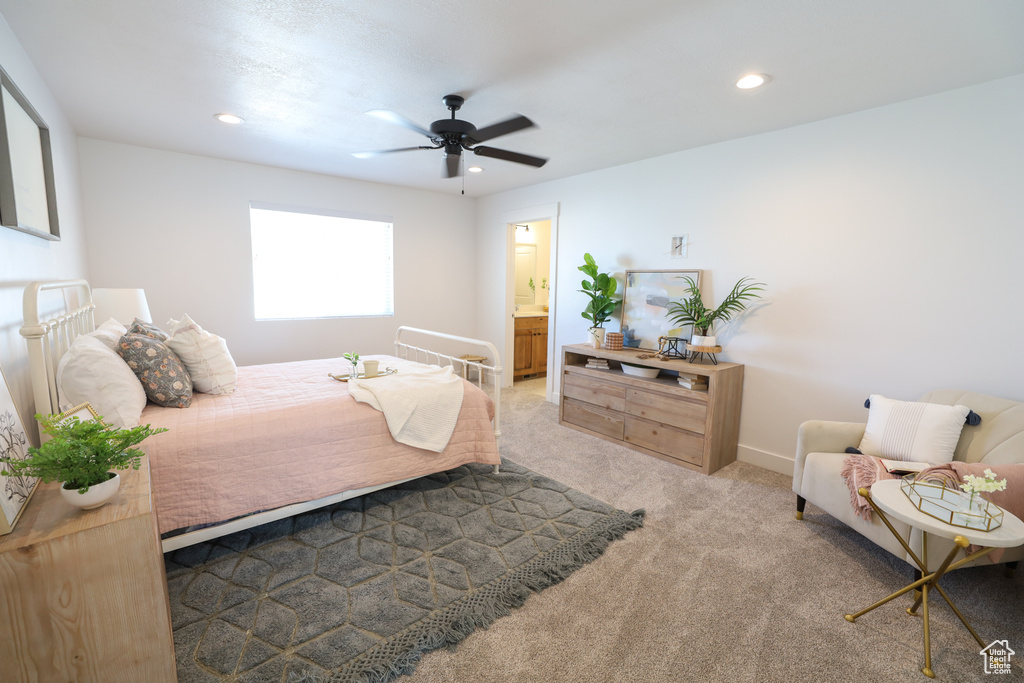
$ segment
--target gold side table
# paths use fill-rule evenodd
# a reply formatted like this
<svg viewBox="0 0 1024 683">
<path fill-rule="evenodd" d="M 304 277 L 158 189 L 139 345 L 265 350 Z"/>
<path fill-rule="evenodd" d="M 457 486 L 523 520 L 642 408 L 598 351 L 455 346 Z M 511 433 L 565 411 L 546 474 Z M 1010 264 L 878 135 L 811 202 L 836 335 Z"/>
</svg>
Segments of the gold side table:
<svg viewBox="0 0 1024 683">
<path fill-rule="evenodd" d="M 915 602 L 905 611 L 915 617 L 918 608 L 922 608 L 924 651 L 925 662 L 921 672 L 931 678 L 936 677 L 931 665 L 929 610 L 929 594 L 936 590 L 983 649 L 985 644 L 939 584 L 944 574 L 989 553 L 996 548 L 1008 548 L 1024 544 L 1024 522 L 1005 510 L 1003 524 L 994 530 L 986 532 L 954 526 L 920 512 L 900 489 L 900 480 L 887 480 L 874 483 L 870 491 L 863 488 L 859 490 L 918 567 L 923 577 L 893 594 L 856 613 L 844 615 L 849 622 L 913 590 Z M 936 571 L 927 568 L 929 534 L 953 540 L 955 545 Z M 909 544 L 893 527 L 890 518 L 896 519 L 922 531 L 922 550 L 923 560 L 914 553 Z M 967 554 L 967 548 L 972 545 L 979 546 L 980 550 Z M 953 562 L 962 548 L 966 556 Z"/>
</svg>

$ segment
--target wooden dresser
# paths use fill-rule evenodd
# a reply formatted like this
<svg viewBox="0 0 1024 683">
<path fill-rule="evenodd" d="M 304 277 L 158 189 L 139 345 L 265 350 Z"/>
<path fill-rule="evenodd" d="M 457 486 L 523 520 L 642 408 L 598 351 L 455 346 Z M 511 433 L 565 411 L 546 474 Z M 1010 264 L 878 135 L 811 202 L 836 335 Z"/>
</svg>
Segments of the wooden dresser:
<svg viewBox="0 0 1024 683">
<path fill-rule="evenodd" d="M 707 361 L 692 364 L 682 359 L 666 360 L 637 358 L 655 352 L 630 349 L 612 351 L 582 344 L 563 347 L 560 423 L 579 430 L 706 474 L 712 473 L 736 460 L 744 367 L 739 364 L 721 362 L 714 366 Z M 657 378 L 642 378 L 624 374 L 621 369 L 622 361 L 661 370 Z M 679 374 L 707 377 L 708 390 L 685 389 L 676 381 Z M 586 368 L 589 357 L 608 360 L 609 370 Z"/>
<path fill-rule="evenodd" d="M 0 680 L 7 682 L 65 681 L 105 683 L 172 683 L 177 679 L 164 563 L 150 492 L 148 460 L 144 458 L 140 470 L 120 471 L 122 482 L 118 494 L 103 507 L 90 511 L 78 511 L 60 498 L 59 483 L 41 484 L 29 502 L 12 534 L 0 537 Z"/>
</svg>

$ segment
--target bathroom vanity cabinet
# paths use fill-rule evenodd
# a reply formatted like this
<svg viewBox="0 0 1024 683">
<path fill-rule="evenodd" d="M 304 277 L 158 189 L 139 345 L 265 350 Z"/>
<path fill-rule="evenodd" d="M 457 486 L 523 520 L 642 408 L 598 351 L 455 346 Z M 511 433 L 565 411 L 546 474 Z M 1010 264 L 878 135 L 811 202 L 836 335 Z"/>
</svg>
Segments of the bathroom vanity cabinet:
<svg viewBox="0 0 1024 683">
<path fill-rule="evenodd" d="M 564 346 L 559 423 L 708 475 L 736 460 L 744 366 L 736 363 L 690 363 L 685 359 L 638 358 L 656 352 L 631 349 L 612 351 L 581 344 Z M 645 378 L 623 374 L 621 367 L 623 362 L 660 370 L 657 377 Z M 686 389 L 677 382 L 679 374 L 707 378 L 707 390 Z M 590 357 L 608 360 L 608 369 L 586 368 Z"/>
<path fill-rule="evenodd" d="M 514 320 L 514 363 L 513 374 L 514 380 L 529 375 L 545 375 L 547 366 L 548 322 L 548 316 L 518 316 Z"/>
</svg>

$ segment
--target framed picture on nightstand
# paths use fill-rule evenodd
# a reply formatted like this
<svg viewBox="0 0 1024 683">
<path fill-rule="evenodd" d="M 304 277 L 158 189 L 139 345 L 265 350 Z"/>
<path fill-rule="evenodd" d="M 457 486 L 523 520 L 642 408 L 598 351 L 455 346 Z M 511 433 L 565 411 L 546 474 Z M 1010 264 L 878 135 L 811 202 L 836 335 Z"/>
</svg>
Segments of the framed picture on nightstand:
<svg viewBox="0 0 1024 683">
<path fill-rule="evenodd" d="M 0 457 L 7 459 L 24 459 L 28 454 L 28 438 L 10 389 L 0 367 L 0 379 L 3 383 L 0 387 Z M 0 474 L 0 536 L 11 532 L 35 489 L 38 482 L 37 478 L 22 475 L 6 476 Z M 0 473 L 5 468 L 0 462 Z"/>
<path fill-rule="evenodd" d="M 77 418 L 81 421 L 86 421 L 98 419 L 100 417 L 90 403 L 85 402 L 66 411 L 58 415 L 57 420 L 62 423 L 67 420 L 73 418 Z"/>
</svg>

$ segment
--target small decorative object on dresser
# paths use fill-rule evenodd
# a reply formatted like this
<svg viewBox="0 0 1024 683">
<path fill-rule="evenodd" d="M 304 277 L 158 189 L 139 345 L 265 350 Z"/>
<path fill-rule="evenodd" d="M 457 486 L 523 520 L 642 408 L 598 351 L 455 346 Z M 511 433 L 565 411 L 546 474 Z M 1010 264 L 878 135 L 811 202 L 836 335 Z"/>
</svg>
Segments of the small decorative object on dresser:
<svg viewBox="0 0 1024 683">
<path fill-rule="evenodd" d="M 3 373 L 0 368 L 0 380 L 3 384 L 3 391 L 0 395 L 0 462 L 8 460 L 21 460 L 26 457 L 29 446 L 28 438 L 18 410 Z M 36 478 L 25 475 L 15 475 L 7 476 L 5 471 L 0 478 L 0 535 L 10 533 L 14 527 L 38 482 Z"/>
<path fill-rule="evenodd" d="M 606 332 L 605 339 L 604 347 L 610 350 L 621 350 L 623 347 L 623 334 L 618 332 Z"/>
<path fill-rule="evenodd" d="M 62 481 L 61 496 L 75 507 L 91 509 L 101 506 L 117 492 L 118 475 L 111 470 L 138 469 L 144 452 L 132 447 L 154 434 L 168 430 L 152 429 L 148 424 L 126 429 L 120 429 L 104 423 L 99 419 L 80 419 L 79 414 L 87 406 L 80 406 L 60 415 L 36 416 L 49 439 L 39 448 L 29 448 L 28 456 L 18 459 L 5 457 L 0 459 L 4 476 L 26 475 L 40 478 L 43 482 Z"/>
<path fill-rule="evenodd" d="M 657 377 L 660 373 L 659 368 L 642 366 L 625 362 L 621 362 L 621 367 L 624 374 L 640 377 L 651 378 Z"/>
<path fill-rule="evenodd" d="M 605 331 L 602 325 L 609 320 L 620 300 L 615 298 L 618 284 L 615 278 L 605 273 L 599 273 L 595 260 L 589 253 L 584 253 L 585 264 L 577 268 L 591 278 L 581 282 L 582 290 L 577 290 L 590 297 L 590 302 L 580 315 L 593 324 L 590 331 L 592 348 L 599 348 L 603 347 Z"/>
<path fill-rule="evenodd" d="M 680 373 L 677 380 L 678 384 L 683 388 L 698 391 L 707 391 L 709 387 L 708 378 L 705 376 L 693 376 Z"/>
<path fill-rule="evenodd" d="M 682 358 L 686 358 L 685 346 L 686 340 L 682 338 L 673 336 L 663 336 L 658 338 L 658 357 L 665 359 Z M 679 349 L 682 343 L 684 349 Z"/>
<path fill-rule="evenodd" d="M 718 363 L 716 354 L 722 352 L 722 347 L 718 345 L 711 346 L 706 344 L 706 340 L 710 339 L 714 341 L 715 337 L 700 337 L 704 345 L 699 345 L 687 344 L 686 348 L 689 355 L 689 362 L 693 363 L 700 360 L 706 355 L 713 365 Z"/>
</svg>

